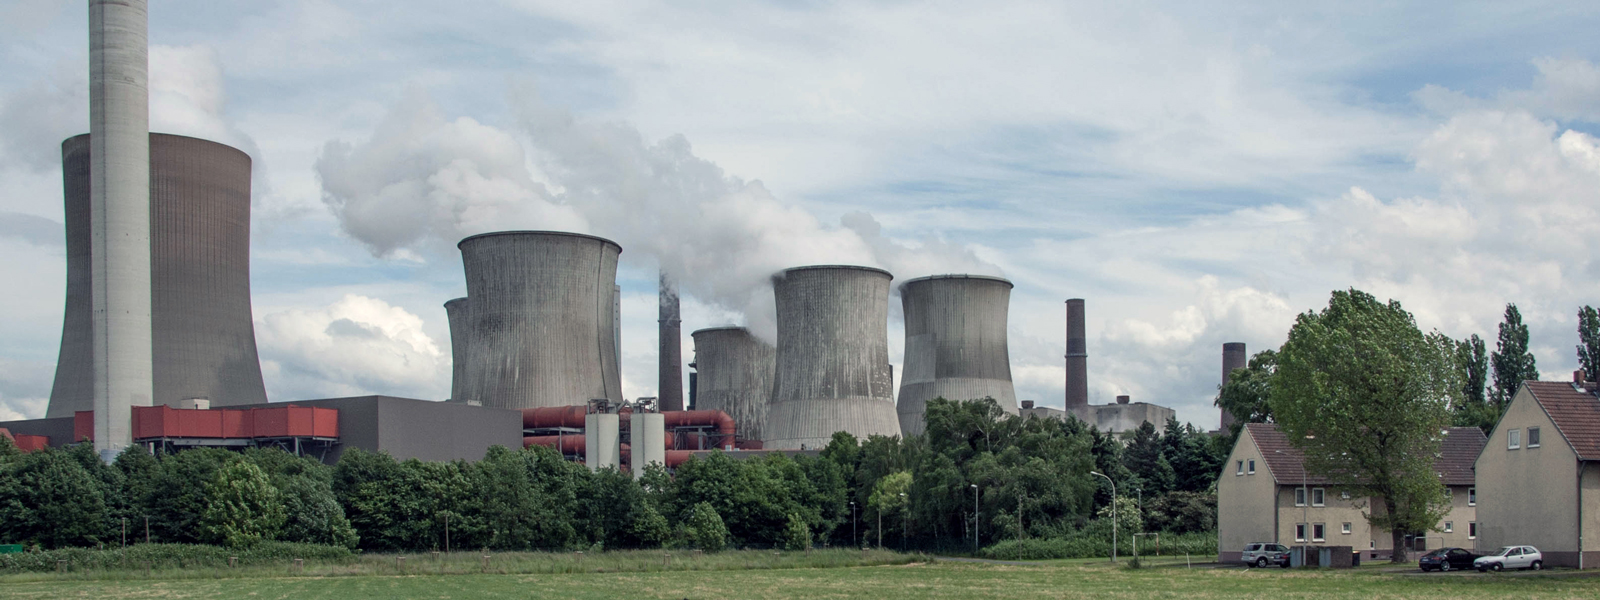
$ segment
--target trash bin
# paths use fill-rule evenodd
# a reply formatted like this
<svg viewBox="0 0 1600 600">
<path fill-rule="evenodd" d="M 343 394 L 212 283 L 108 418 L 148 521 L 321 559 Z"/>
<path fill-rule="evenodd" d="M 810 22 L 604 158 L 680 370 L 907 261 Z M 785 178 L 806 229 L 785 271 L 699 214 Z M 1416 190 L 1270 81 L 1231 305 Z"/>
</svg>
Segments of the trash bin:
<svg viewBox="0 0 1600 600">
<path fill-rule="evenodd" d="M 1359 567 L 1361 562 L 1361 551 L 1352 551 L 1351 567 Z"/>
</svg>

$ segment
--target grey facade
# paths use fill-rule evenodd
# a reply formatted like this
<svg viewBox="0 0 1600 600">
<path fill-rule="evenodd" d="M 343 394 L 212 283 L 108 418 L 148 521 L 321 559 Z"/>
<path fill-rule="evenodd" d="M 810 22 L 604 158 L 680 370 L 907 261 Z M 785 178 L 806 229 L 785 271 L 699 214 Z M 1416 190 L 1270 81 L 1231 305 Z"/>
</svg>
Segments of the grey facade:
<svg viewBox="0 0 1600 600">
<path fill-rule="evenodd" d="M 498 445 L 514 450 L 522 448 L 522 417 L 519 411 L 471 406 L 453 402 L 442 402 L 374 395 L 354 397 L 293 401 L 293 405 L 339 409 L 339 442 L 323 460 L 330 464 L 336 462 L 343 452 L 351 448 L 388 453 L 399 461 L 414 458 L 424 461 L 480 460 L 491 446 Z M 281 407 L 286 403 L 274 403 L 229 408 L 258 408 Z"/>
<path fill-rule="evenodd" d="M 776 348 L 741 327 L 721 327 L 696 330 L 693 334 L 697 374 L 696 409 L 720 410 L 734 418 L 740 438 L 751 440 L 763 440 L 768 401 L 772 396 Z"/>
<path fill-rule="evenodd" d="M 465 397 L 494 408 L 527 408 L 586 404 L 589 399 L 605 398 L 617 403 L 622 401 L 618 355 L 616 267 L 621 249 L 615 242 L 592 236 L 561 232 L 518 231 L 481 234 L 460 241 L 469 298 Z"/>
<path fill-rule="evenodd" d="M 659 328 L 658 343 L 659 347 L 658 406 L 660 410 L 669 411 L 684 410 L 683 383 L 684 366 L 682 361 L 681 336 L 680 301 L 676 284 L 662 271 L 659 280 Z"/>
<path fill-rule="evenodd" d="M 148 8 L 146 0 L 93 0 L 89 3 L 90 121 L 92 160 L 85 170 L 90 182 L 84 185 L 88 210 L 88 265 L 90 273 L 88 324 L 89 360 L 79 375 L 90 381 L 90 404 L 95 411 L 95 450 L 107 461 L 131 442 L 130 408 L 158 402 L 153 330 L 161 325 L 153 321 L 151 164 L 148 97 Z"/>
<path fill-rule="evenodd" d="M 152 232 L 149 243 L 153 339 L 150 344 L 153 361 L 153 404 L 174 405 L 189 398 L 206 398 L 216 407 L 266 402 L 253 327 L 250 299 L 249 257 L 251 160 L 246 154 L 228 146 L 196 138 L 149 133 L 150 163 L 149 185 Z M 63 161 L 68 277 L 62 341 L 47 417 L 67 417 L 80 410 L 102 411 L 95 405 L 92 297 L 96 281 L 91 254 L 91 135 L 78 135 L 63 142 Z"/>
<path fill-rule="evenodd" d="M 775 449 L 819 448 L 829 442 L 833 433 L 844 430 L 862 439 L 870 435 L 898 436 L 901 432 L 893 400 L 892 377 L 887 345 L 887 301 L 892 274 L 879 269 L 854 266 L 812 266 L 789 269 L 773 277 L 777 319 L 776 377 L 764 427 L 765 447 Z"/>
<path fill-rule="evenodd" d="M 962 401 L 991 397 L 1009 414 L 1019 414 L 1009 366 L 1007 323 L 1011 283 L 1003 278 L 972 275 L 940 275 L 909 280 L 900 285 L 905 318 L 905 358 L 897 406 L 898 418 L 903 434 L 909 436 L 923 433 L 926 402 L 935 398 Z"/>
<path fill-rule="evenodd" d="M 1165 428 L 1166 420 L 1175 416 L 1175 411 L 1163 406 L 1140 402 L 1136 402 L 1102 405 L 1087 405 L 1070 410 L 1032 406 L 1030 401 L 1024 401 L 1020 412 L 1022 416 L 1031 416 L 1041 418 L 1065 419 L 1069 415 L 1106 433 L 1121 433 L 1135 430 L 1147 421 L 1159 429 Z"/>
<path fill-rule="evenodd" d="M 1067 335 L 1065 361 L 1066 372 L 1065 377 L 1065 407 L 1069 410 L 1079 407 L 1086 407 L 1088 403 L 1086 354 L 1086 331 L 1083 299 L 1070 299 L 1066 301 Z"/>
<path fill-rule="evenodd" d="M 449 327 L 451 343 L 452 369 L 451 402 L 467 402 L 471 400 L 465 395 L 466 377 L 465 370 L 469 360 L 467 352 L 469 346 L 468 337 L 468 298 L 457 298 L 446 302 L 443 306 L 446 310 Z"/>
<path fill-rule="evenodd" d="M 1226 386 L 1233 370 L 1246 367 L 1248 363 L 1248 356 L 1245 343 L 1239 342 L 1223 343 L 1222 370 L 1222 384 Z M 1226 433 L 1237 420 L 1226 408 L 1219 408 L 1220 414 L 1220 430 Z"/>
</svg>

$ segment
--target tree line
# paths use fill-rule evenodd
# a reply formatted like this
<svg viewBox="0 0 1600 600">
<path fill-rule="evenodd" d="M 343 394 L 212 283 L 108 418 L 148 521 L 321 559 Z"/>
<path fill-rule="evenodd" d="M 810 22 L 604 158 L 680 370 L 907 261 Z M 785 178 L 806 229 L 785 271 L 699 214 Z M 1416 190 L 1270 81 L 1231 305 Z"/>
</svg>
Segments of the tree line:
<svg viewBox="0 0 1600 600">
<path fill-rule="evenodd" d="M 1071 418 L 1065 421 L 1006 415 L 993 400 L 954 402 L 940 399 L 927 405 L 927 434 L 910 438 L 874 436 L 861 440 L 841 431 L 816 455 L 712 453 L 688 460 L 670 473 L 655 465 L 639 479 L 613 469 L 590 470 L 547 448 L 492 448 L 478 461 L 423 462 L 349 448 L 333 466 L 275 449 L 197 449 L 152 455 L 142 447 L 131 447 L 110 464 L 101 463 L 87 444 L 23 454 L 0 440 L 0 543 L 23 543 L 48 548 L 151 542 L 246 546 L 264 540 L 314 543 L 377 551 L 416 551 L 452 549 L 537 550 L 691 547 L 714 550 L 729 546 L 765 548 L 877 545 L 960 550 L 1008 539 L 1068 536 L 1107 525 L 1099 516 L 1111 502 L 1110 488 L 1089 471 L 1105 473 L 1116 481 L 1126 528 L 1173 532 L 1208 531 L 1215 527 L 1215 476 L 1229 448 L 1221 441 L 1173 420 L 1161 431 L 1148 424 L 1121 441 Z"/>
</svg>

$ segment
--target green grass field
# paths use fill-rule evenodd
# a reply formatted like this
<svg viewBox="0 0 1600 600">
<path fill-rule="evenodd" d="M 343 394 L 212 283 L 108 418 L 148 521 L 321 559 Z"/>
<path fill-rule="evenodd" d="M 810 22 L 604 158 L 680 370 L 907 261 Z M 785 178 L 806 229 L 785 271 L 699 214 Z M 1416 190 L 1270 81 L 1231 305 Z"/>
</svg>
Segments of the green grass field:
<svg viewBox="0 0 1600 600">
<path fill-rule="evenodd" d="M 870 598 L 874 600 L 964 598 L 1179 598 L 1190 600 L 1213 598 L 1483 598 L 1590 599 L 1600 597 L 1600 578 L 1552 570 L 1539 574 L 1414 574 L 1380 566 L 1348 571 L 1257 569 L 1190 569 L 1168 562 L 1137 570 L 1112 567 L 1101 561 L 1056 561 L 1025 565 L 923 562 L 869 566 L 799 566 L 806 561 L 848 563 L 843 554 L 769 558 L 771 553 L 729 553 L 703 558 L 702 570 L 680 570 L 693 564 L 684 560 L 667 570 L 602 572 L 593 557 L 582 572 L 503 574 L 427 574 L 420 564 L 411 567 L 424 573 L 406 575 L 382 573 L 384 557 L 370 557 L 341 571 L 307 567 L 304 575 L 292 576 L 269 569 L 244 571 L 158 571 L 148 579 L 143 572 L 124 572 L 8 575 L 0 578 L 0 598 L 273 598 L 358 600 L 369 598 L 461 598 L 706 599 Z M 642 553 L 613 562 L 611 568 L 643 567 L 652 557 Z M 524 558 L 522 568 L 535 568 L 542 559 Z"/>
</svg>

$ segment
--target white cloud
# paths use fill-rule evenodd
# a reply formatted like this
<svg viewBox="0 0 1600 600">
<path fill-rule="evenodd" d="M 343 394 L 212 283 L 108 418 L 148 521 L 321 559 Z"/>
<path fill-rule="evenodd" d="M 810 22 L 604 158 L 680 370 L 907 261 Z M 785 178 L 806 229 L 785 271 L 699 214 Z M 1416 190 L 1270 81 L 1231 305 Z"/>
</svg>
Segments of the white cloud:
<svg viewBox="0 0 1600 600">
<path fill-rule="evenodd" d="M 257 318 L 256 331 L 270 399 L 278 400 L 371 394 L 388 394 L 440 400 L 448 396 L 449 355 L 425 332 L 423 318 L 378 299 L 350 293 L 335 303 L 319 308 L 284 309 Z"/>
</svg>

